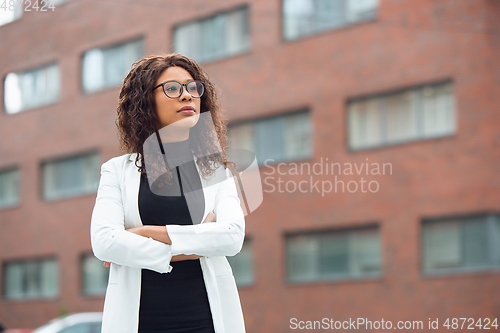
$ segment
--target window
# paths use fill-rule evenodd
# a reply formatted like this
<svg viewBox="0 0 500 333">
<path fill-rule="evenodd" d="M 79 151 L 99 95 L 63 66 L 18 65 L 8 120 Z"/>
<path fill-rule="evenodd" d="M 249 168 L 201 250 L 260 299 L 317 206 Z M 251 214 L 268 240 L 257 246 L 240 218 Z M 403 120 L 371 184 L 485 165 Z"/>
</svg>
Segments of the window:
<svg viewBox="0 0 500 333">
<path fill-rule="evenodd" d="M 0 3 L 1 7 L 0 8 L 0 26 L 4 25 L 17 20 L 22 17 L 24 7 L 22 2 L 18 0 L 16 1 L 2 1 Z"/>
<path fill-rule="evenodd" d="M 57 332 L 58 333 L 101 333 L 101 329 L 102 323 L 100 322 L 94 323 L 88 322 L 84 322 L 86 323 L 79 323 L 73 324 Z"/>
<path fill-rule="evenodd" d="M 199 62 L 204 62 L 231 56 L 247 51 L 250 47 L 248 8 L 249 7 L 245 6 L 236 10 L 219 13 L 214 16 L 180 25 L 174 28 L 174 48 L 176 53 L 182 54 Z"/>
<path fill-rule="evenodd" d="M 15 206 L 19 203 L 19 173 L 18 169 L 10 169 L 6 170 L 0 171 L 0 208 Z"/>
<path fill-rule="evenodd" d="M 351 149 L 358 149 L 375 147 L 449 135 L 455 133 L 456 128 L 453 86 L 451 82 L 428 85 L 382 96 L 371 97 L 360 100 L 348 101 L 349 145 Z"/>
<path fill-rule="evenodd" d="M 103 267 L 103 262 L 98 259 L 92 254 L 83 255 L 82 262 L 83 288 L 83 293 L 87 295 L 104 295 L 108 284 L 109 268 Z"/>
<path fill-rule="evenodd" d="M 486 214 L 471 217 L 467 217 L 439 220 L 431 220 L 423 221 L 422 226 L 422 268 L 425 273 L 429 273 L 488 269 L 494 267 L 500 267 L 500 215 Z"/>
<path fill-rule="evenodd" d="M 237 255 L 227 258 L 232 268 L 233 274 L 235 278 L 236 282 L 238 286 L 244 286 L 253 284 L 254 280 L 253 265 L 253 258 L 252 241 L 247 239 L 246 238 L 241 251 Z"/>
<path fill-rule="evenodd" d="M 93 193 L 97 190 L 99 178 L 99 155 L 96 153 L 89 154 L 71 157 L 43 163 L 42 167 L 43 193 L 44 200 L 52 200 L 86 194 Z"/>
<path fill-rule="evenodd" d="M 380 248 L 380 240 L 378 228 L 374 227 L 344 230 L 333 230 L 320 232 L 291 235 L 286 237 L 287 266 L 287 278 L 292 282 L 324 280 L 343 278 L 358 278 L 379 276 L 381 263 Z"/>
<path fill-rule="evenodd" d="M 301 37 L 363 21 L 371 20 L 375 18 L 378 5 L 378 0 L 283 0 L 283 24 L 284 38 L 287 40 L 293 40 Z"/>
<path fill-rule="evenodd" d="M 89 93 L 116 86 L 122 83 L 126 75 L 131 68 L 131 65 L 143 55 L 143 39 L 137 39 L 128 42 L 105 48 L 98 48 L 87 51 L 83 56 L 82 69 L 82 83 L 84 92 Z"/>
<path fill-rule="evenodd" d="M 60 79 L 59 66 L 55 63 L 47 65 L 23 72 L 9 73 L 6 77 L 4 83 L 4 103 L 7 114 L 13 114 L 24 110 L 33 108 L 57 102 L 60 92 Z"/>
<path fill-rule="evenodd" d="M 21 299 L 44 298 L 52 298 L 58 296 L 58 264 L 56 259 L 50 258 L 51 259 L 28 260 L 5 263 L 3 268 L 4 276 L 4 296 L 8 299 Z"/>
<path fill-rule="evenodd" d="M 47 0 L 48 4 L 52 6 L 56 6 L 61 5 L 67 2 L 72 1 L 73 0 Z"/>
<path fill-rule="evenodd" d="M 259 164 L 263 164 L 267 160 L 282 161 L 309 158 L 312 154 L 312 127 L 309 111 L 302 111 L 263 119 L 232 125 L 229 129 L 229 135 L 231 143 L 231 148 L 246 149 L 255 153 Z"/>
</svg>

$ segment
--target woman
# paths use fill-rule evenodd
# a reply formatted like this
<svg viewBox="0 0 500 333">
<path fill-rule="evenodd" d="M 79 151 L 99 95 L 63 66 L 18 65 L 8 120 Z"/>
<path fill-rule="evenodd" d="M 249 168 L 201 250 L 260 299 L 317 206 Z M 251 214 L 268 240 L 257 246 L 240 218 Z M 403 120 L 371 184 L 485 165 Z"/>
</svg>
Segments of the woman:
<svg viewBox="0 0 500 333">
<path fill-rule="evenodd" d="M 193 60 L 178 54 L 170 54 L 163 56 L 148 56 L 136 62 L 124 81 L 120 94 L 117 123 L 122 149 L 127 154 L 110 159 L 101 166 L 101 177 L 91 221 L 91 241 L 94 254 L 110 268 L 110 272 L 103 313 L 102 333 L 157 333 L 161 332 L 232 333 L 245 332 L 240 302 L 231 269 L 225 257 L 235 255 L 241 250 L 244 236 L 244 216 L 232 175 L 235 170 L 234 163 L 228 161 L 225 153 L 226 143 L 226 130 L 215 88 L 201 68 Z M 158 144 L 162 153 L 147 156 L 148 142 Z"/>
</svg>

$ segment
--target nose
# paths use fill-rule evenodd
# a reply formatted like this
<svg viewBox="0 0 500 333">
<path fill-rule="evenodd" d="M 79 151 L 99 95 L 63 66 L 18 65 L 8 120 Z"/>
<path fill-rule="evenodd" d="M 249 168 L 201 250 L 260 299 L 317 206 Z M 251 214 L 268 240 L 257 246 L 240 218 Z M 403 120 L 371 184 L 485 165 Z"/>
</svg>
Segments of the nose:
<svg viewBox="0 0 500 333">
<path fill-rule="evenodd" d="M 180 97 L 181 101 L 188 100 L 190 101 L 192 98 L 192 97 L 189 93 L 186 86 L 183 86 L 183 88 L 182 93 Z"/>
</svg>

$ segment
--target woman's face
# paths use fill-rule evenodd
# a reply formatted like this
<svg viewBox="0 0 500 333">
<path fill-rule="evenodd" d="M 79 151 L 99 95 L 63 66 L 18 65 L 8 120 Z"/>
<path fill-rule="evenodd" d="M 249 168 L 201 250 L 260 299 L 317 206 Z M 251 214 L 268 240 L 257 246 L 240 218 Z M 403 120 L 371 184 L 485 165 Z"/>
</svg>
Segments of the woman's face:
<svg viewBox="0 0 500 333">
<path fill-rule="evenodd" d="M 157 124 L 159 130 L 160 129 L 179 121 L 174 127 L 191 128 L 196 124 L 199 118 L 201 105 L 201 98 L 193 98 L 187 91 L 184 85 L 182 93 L 178 98 L 170 98 L 165 95 L 162 86 L 154 90 L 154 96 L 156 104 L 156 108 L 159 124 Z M 156 86 L 166 81 L 175 80 L 183 84 L 193 80 L 193 78 L 188 71 L 181 67 L 173 66 L 164 70 L 156 81 L 155 86 Z M 180 109 L 187 106 L 194 108 L 194 112 L 189 111 L 184 111 L 180 112 Z"/>
</svg>

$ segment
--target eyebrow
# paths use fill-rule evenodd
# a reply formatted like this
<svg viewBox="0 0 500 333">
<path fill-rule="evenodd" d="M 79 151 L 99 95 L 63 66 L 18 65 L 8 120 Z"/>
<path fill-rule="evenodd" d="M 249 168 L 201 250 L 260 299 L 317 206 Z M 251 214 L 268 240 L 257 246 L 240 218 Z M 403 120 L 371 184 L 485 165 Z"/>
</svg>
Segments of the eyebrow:
<svg viewBox="0 0 500 333">
<path fill-rule="evenodd" d="M 195 79 L 187 79 L 183 80 L 167 80 L 162 82 L 171 81 L 176 81 L 181 82 L 181 83 L 185 81 L 186 82 L 192 81 Z"/>
</svg>

